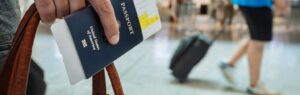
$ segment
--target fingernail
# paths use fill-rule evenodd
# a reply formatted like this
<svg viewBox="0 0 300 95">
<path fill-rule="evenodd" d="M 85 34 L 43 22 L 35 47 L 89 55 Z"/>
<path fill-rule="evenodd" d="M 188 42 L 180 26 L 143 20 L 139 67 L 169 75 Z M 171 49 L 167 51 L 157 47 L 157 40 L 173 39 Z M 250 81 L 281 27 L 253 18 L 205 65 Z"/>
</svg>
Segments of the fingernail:
<svg viewBox="0 0 300 95">
<path fill-rule="evenodd" d="M 48 25 L 52 25 L 55 21 L 41 21 L 41 24 Z"/>
<path fill-rule="evenodd" d="M 119 35 L 115 35 L 111 37 L 111 44 L 112 44 L 116 45 L 119 41 Z"/>
</svg>

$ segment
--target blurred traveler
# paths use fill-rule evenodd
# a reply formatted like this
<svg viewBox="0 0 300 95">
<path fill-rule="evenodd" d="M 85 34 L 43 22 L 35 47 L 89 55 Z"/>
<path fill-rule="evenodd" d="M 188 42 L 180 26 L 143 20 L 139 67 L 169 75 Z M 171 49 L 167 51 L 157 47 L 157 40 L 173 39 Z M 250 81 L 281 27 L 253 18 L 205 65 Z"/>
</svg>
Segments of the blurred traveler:
<svg viewBox="0 0 300 95">
<path fill-rule="evenodd" d="M 230 25 L 232 23 L 232 19 L 233 19 L 235 13 L 235 9 L 232 3 L 231 4 L 231 0 L 211 0 L 210 11 L 210 15 L 212 19 L 216 20 L 221 24 Z"/>
<path fill-rule="evenodd" d="M 158 4 L 158 7 L 161 15 L 165 15 L 170 16 L 170 21 L 176 23 L 177 23 L 176 8 L 177 3 L 176 0 L 157 0 Z"/>
<path fill-rule="evenodd" d="M 223 9 L 224 11 L 224 17 L 221 21 L 221 24 L 229 25 L 229 27 L 232 23 L 232 22 L 235 12 L 233 4 L 229 1 L 231 0 L 223 0 L 223 1 L 225 5 Z"/>
<path fill-rule="evenodd" d="M 192 23 L 193 18 L 192 20 L 193 16 L 193 7 L 194 5 L 193 0 L 176 0 L 177 2 L 176 10 L 176 14 L 178 18 L 178 22 L 177 29 L 178 27 L 177 31 L 180 32 L 190 31 L 192 27 L 191 25 L 194 25 L 192 24 L 193 22 Z"/>
<path fill-rule="evenodd" d="M 250 87 L 247 88 L 247 93 L 252 94 L 264 95 L 268 94 L 279 94 L 271 91 L 259 83 L 260 75 L 260 70 L 263 57 L 264 45 L 268 42 L 272 40 L 273 15 L 271 8 L 272 6 L 272 0 L 232 0 L 232 3 L 238 5 L 246 20 L 250 33 L 250 38 L 247 38 L 242 41 L 239 48 L 235 51 L 232 57 L 226 62 L 221 62 L 220 67 L 225 77 L 230 83 L 234 83 L 232 74 L 236 63 L 241 57 L 244 54 L 246 54 L 248 59 L 250 78 Z M 283 2 L 285 1 L 283 0 L 275 0 L 275 3 L 278 8 L 284 8 L 285 6 Z"/>
</svg>

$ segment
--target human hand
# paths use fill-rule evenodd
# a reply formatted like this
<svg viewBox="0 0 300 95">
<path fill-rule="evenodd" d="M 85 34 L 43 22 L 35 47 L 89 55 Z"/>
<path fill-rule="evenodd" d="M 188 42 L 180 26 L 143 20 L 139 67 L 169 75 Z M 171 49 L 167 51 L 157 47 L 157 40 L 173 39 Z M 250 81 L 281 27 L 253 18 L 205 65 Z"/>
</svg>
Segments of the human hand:
<svg viewBox="0 0 300 95">
<path fill-rule="evenodd" d="M 54 22 L 56 18 L 61 18 L 86 6 L 86 4 L 85 0 L 34 0 L 36 6 L 42 22 L 45 23 L 49 24 Z M 104 29 L 105 35 L 109 42 L 110 43 L 114 45 L 116 45 L 119 41 L 119 30 L 114 11 L 110 0 L 88 0 L 89 2 L 93 7 L 97 13 L 100 19 Z"/>
<path fill-rule="evenodd" d="M 275 8 L 281 11 L 283 11 L 287 9 L 288 7 L 288 1 L 286 0 L 275 0 Z"/>
<path fill-rule="evenodd" d="M 232 5 L 231 0 L 223 0 L 224 4 L 227 5 L 231 5 L 231 3 Z"/>
</svg>

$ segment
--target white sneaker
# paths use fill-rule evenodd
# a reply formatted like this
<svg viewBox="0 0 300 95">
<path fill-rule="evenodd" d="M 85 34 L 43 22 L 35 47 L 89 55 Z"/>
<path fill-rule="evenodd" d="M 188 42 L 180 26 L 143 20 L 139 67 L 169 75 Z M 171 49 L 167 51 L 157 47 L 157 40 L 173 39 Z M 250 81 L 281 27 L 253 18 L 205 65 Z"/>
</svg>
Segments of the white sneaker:
<svg viewBox="0 0 300 95">
<path fill-rule="evenodd" d="M 220 68 L 225 78 L 229 83 L 234 84 L 233 76 L 233 72 L 234 68 L 228 65 L 229 64 L 225 62 L 221 62 L 220 64 Z"/>
<path fill-rule="evenodd" d="M 280 93 L 268 90 L 269 89 L 265 88 L 266 87 L 261 84 L 260 84 L 255 87 L 250 87 L 247 89 L 247 93 L 253 95 L 280 95 Z"/>
</svg>

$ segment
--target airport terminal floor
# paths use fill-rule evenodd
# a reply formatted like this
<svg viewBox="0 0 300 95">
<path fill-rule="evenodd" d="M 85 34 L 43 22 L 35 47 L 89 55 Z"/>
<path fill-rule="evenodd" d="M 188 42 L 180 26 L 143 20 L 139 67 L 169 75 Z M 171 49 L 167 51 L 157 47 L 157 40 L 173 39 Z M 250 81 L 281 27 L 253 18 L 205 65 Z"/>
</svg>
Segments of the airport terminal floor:
<svg viewBox="0 0 300 95">
<path fill-rule="evenodd" d="M 189 76 L 189 80 L 185 84 L 178 83 L 176 79 L 172 76 L 169 67 L 171 58 L 181 39 L 185 37 L 185 34 L 191 34 L 209 30 L 212 25 L 206 24 L 211 21 L 201 18 L 198 26 L 204 30 L 192 31 L 186 33 L 175 31 L 179 27 L 169 22 L 163 21 L 163 29 L 151 38 L 143 42 L 129 52 L 124 56 L 115 61 L 121 80 L 124 91 L 127 95 L 248 95 L 245 91 L 249 82 L 247 58 L 243 57 L 238 63 L 234 76 L 235 84 L 233 85 L 227 82 L 222 75 L 219 67 L 219 63 L 226 58 L 231 55 L 234 50 L 237 46 L 241 37 L 248 33 L 243 33 L 248 29 L 242 24 L 233 24 L 233 30 L 235 31 L 240 30 L 238 36 L 233 41 L 230 34 L 226 33 L 218 40 L 213 44 L 206 57 L 194 68 Z M 266 86 L 279 92 L 283 95 L 296 95 L 300 93 L 299 89 L 300 87 L 300 74 L 297 72 L 300 72 L 300 29 L 298 28 L 300 20 L 299 18 L 293 18 L 293 23 L 288 30 L 283 19 L 275 20 L 274 35 L 274 40 L 266 45 L 262 69 L 261 80 Z M 33 59 L 42 67 L 45 73 L 45 80 L 47 84 L 47 88 L 46 95 L 91 95 L 91 79 L 85 80 L 75 85 L 70 85 L 62 59 L 54 40 L 46 28 L 39 28 L 39 31 L 35 40 L 33 55 Z M 111 86 L 107 81 L 109 92 L 112 92 Z"/>
</svg>

